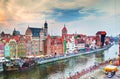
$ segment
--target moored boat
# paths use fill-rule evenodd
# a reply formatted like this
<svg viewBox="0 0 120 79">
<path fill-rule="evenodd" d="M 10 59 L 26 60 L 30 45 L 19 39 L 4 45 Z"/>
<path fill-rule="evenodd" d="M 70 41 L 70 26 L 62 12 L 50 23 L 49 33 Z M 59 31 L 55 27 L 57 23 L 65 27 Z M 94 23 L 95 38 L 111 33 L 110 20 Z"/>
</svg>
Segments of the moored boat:
<svg viewBox="0 0 120 79">
<path fill-rule="evenodd" d="M 14 62 L 4 62 L 3 65 L 4 72 L 13 71 L 18 71 L 19 69 L 19 65 L 17 64 L 12 63 Z"/>
<path fill-rule="evenodd" d="M 35 67 L 37 64 L 35 61 L 36 60 L 27 60 L 29 61 L 25 61 L 24 64 L 23 62 L 20 68 L 20 71 L 28 70 Z"/>
<path fill-rule="evenodd" d="M 3 72 L 3 62 L 0 62 L 0 72 Z"/>
</svg>

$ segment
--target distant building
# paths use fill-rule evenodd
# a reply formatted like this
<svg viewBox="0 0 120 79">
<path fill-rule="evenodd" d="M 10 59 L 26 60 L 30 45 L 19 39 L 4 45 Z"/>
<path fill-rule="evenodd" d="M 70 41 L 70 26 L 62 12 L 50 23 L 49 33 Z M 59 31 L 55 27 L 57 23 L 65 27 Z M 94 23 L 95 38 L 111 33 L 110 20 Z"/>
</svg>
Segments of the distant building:
<svg viewBox="0 0 120 79">
<path fill-rule="evenodd" d="M 10 38 L 12 36 L 10 34 L 6 34 L 2 31 L 0 35 L 0 38 L 3 39 Z"/>
<path fill-rule="evenodd" d="M 31 51 L 34 56 L 40 55 L 44 54 L 44 40 L 46 39 L 48 32 L 48 25 L 46 21 L 45 20 L 44 28 L 38 28 L 28 27 L 25 34 L 27 40 L 29 40 L 29 44 L 31 40 L 31 46 L 32 50 Z M 28 44 L 28 43 L 27 42 L 27 44 Z M 27 49 L 28 49 L 28 48 L 27 47 Z M 29 52 L 30 54 L 30 51 Z"/>
<path fill-rule="evenodd" d="M 111 38 L 108 36 L 107 35 L 105 39 L 105 43 L 106 45 L 110 44 L 110 42 Z"/>
<path fill-rule="evenodd" d="M 88 47 L 93 49 L 96 48 L 96 37 L 94 36 L 87 36 L 86 39 L 86 43 L 85 41 L 86 45 L 90 46 Z"/>
<path fill-rule="evenodd" d="M 106 32 L 104 31 L 98 31 L 96 34 L 96 43 L 98 47 L 100 47 L 104 46 L 105 39 L 106 35 Z"/>
<path fill-rule="evenodd" d="M 2 38 L 3 36 L 4 38 L 5 34 L 2 30 L 1 35 Z"/>
<path fill-rule="evenodd" d="M 13 36 L 20 35 L 20 32 L 18 31 L 14 28 L 13 32 Z"/>
<path fill-rule="evenodd" d="M 67 53 L 73 53 L 74 52 L 76 48 L 75 49 L 76 45 L 75 47 L 75 41 L 74 34 L 67 34 L 67 37 L 66 42 L 67 40 L 66 45 L 66 49 Z"/>
</svg>

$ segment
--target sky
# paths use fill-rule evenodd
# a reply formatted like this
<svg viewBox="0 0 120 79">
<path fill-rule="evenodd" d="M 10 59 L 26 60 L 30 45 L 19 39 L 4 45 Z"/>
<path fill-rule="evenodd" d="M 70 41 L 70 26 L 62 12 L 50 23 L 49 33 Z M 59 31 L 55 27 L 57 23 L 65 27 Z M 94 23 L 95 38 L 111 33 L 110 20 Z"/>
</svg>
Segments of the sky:
<svg viewBox="0 0 120 79">
<path fill-rule="evenodd" d="M 0 0 L 0 32 L 5 31 L 3 32 L 12 34 L 13 29 L 19 30 L 22 33 L 20 34 L 24 34 L 29 25 L 29 27 L 35 27 L 40 28 L 44 27 L 44 24 L 45 20 L 47 21 L 48 25 L 48 33 L 51 35 L 61 35 L 61 31 L 65 24 L 66 27 L 68 31 L 68 33 L 72 34 L 74 33 L 90 35 L 95 35 L 97 31 L 106 31 L 108 36 L 115 36 L 119 34 L 120 34 L 120 7 L 120 0 Z"/>
</svg>

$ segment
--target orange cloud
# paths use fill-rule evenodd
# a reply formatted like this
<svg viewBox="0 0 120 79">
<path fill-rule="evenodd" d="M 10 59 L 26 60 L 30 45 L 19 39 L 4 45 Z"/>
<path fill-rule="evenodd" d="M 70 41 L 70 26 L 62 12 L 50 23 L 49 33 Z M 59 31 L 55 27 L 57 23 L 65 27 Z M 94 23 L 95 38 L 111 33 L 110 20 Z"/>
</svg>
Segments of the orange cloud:
<svg viewBox="0 0 120 79">
<path fill-rule="evenodd" d="M 0 11 L 0 22 L 4 21 L 5 20 L 5 16 L 3 11 Z"/>
</svg>

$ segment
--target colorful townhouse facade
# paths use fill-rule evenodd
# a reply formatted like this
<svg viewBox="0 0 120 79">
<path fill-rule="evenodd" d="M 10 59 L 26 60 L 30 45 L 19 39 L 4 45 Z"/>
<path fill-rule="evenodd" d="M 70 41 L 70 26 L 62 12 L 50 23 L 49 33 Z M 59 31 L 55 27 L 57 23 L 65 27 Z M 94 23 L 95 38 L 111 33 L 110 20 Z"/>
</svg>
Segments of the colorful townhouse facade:
<svg viewBox="0 0 120 79">
<path fill-rule="evenodd" d="M 67 53 L 73 53 L 76 49 L 75 42 L 75 38 L 74 34 L 67 34 L 66 45 L 66 49 Z"/>
<path fill-rule="evenodd" d="M 15 39 L 10 39 L 9 43 L 10 49 L 10 58 L 17 58 L 18 57 L 17 48 L 17 43 Z"/>
<path fill-rule="evenodd" d="M 17 43 L 17 48 L 18 58 L 25 57 L 26 57 L 26 46 L 27 48 L 26 44 L 26 40 L 24 35 L 20 35 L 22 36 L 19 36 L 19 41 Z"/>
<path fill-rule="evenodd" d="M 5 46 L 4 51 L 5 49 L 4 55 L 5 57 L 9 57 L 10 59 L 10 47 L 8 43 L 6 43 Z"/>
<path fill-rule="evenodd" d="M 3 42 L 1 40 L 0 42 L 0 58 L 3 57 L 4 57 L 4 48 L 5 46 Z"/>
<path fill-rule="evenodd" d="M 45 49 L 45 53 L 46 51 L 45 55 L 50 56 L 59 56 L 64 55 L 63 48 L 63 40 L 61 36 L 51 36 L 49 34 L 46 40 Z"/>
</svg>

